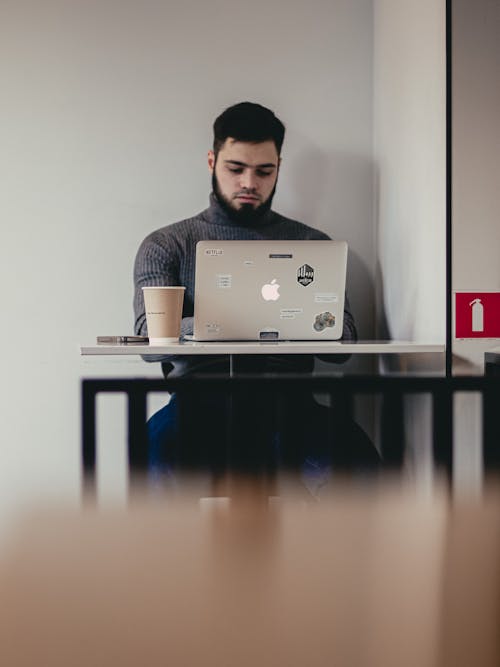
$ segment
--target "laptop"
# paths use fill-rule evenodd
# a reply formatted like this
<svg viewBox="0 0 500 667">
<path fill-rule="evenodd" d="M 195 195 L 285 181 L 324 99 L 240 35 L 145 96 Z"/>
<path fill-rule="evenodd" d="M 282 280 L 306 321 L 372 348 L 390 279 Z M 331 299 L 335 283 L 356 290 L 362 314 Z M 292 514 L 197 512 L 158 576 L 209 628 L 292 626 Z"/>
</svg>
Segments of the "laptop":
<svg viewBox="0 0 500 667">
<path fill-rule="evenodd" d="M 241 241 L 201 241 L 197 243 L 196 258 L 194 322 L 194 340 L 201 341 L 247 340 L 252 341 L 287 340 L 339 340 L 342 334 L 348 246 L 346 242 L 325 240 L 293 241 Z"/>
</svg>

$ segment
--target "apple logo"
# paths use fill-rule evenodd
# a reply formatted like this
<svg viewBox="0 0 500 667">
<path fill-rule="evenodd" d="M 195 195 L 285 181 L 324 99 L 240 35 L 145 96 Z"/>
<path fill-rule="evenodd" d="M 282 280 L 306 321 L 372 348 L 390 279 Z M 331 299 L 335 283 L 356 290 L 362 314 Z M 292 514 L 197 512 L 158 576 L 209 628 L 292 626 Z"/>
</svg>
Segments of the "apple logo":
<svg viewBox="0 0 500 667">
<path fill-rule="evenodd" d="M 265 283 L 261 289 L 261 293 L 264 300 L 269 301 L 275 301 L 279 299 L 280 295 L 278 291 L 280 286 L 280 285 L 276 283 L 276 279 L 272 279 L 271 283 L 266 284 Z"/>
</svg>

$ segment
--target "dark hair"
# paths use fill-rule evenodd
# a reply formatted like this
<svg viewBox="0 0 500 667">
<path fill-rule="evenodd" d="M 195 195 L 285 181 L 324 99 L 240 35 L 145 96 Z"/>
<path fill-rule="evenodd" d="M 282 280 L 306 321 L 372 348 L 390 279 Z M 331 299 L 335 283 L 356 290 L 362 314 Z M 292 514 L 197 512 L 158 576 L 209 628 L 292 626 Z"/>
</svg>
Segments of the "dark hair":
<svg viewBox="0 0 500 667">
<path fill-rule="evenodd" d="M 271 110 L 259 104 L 248 102 L 242 102 L 229 107 L 218 116 L 213 124 L 214 136 L 213 150 L 216 155 L 229 136 L 239 141 L 257 143 L 269 140 L 274 142 L 279 156 L 283 144 L 285 129 L 283 124 Z"/>
</svg>

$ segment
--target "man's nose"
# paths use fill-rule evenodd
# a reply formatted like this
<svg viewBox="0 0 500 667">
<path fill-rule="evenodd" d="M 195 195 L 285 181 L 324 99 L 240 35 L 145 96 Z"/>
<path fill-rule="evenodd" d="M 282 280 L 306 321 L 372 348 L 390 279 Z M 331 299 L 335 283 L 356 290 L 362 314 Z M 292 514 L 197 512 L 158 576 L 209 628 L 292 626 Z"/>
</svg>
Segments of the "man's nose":
<svg viewBox="0 0 500 667">
<path fill-rule="evenodd" d="M 251 190 L 256 187 L 256 179 L 255 175 L 252 170 L 248 169 L 242 172 L 240 179 L 240 187 Z"/>
</svg>

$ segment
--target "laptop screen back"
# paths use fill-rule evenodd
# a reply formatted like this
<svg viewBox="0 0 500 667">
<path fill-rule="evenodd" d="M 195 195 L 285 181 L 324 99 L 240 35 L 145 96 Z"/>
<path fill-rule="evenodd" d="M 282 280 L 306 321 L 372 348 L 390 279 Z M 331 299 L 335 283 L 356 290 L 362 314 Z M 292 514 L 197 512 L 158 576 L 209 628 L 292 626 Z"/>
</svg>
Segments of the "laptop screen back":
<svg viewBox="0 0 500 667">
<path fill-rule="evenodd" d="M 315 241 L 260 241 L 201 241 L 197 243 L 196 260 L 194 327 L 194 340 L 338 340 L 342 335 L 348 243 L 323 240 Z"/>
</svg>

